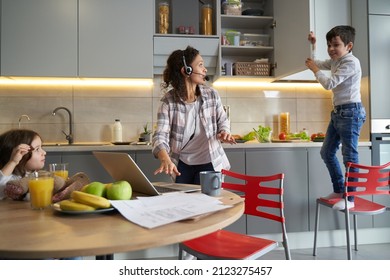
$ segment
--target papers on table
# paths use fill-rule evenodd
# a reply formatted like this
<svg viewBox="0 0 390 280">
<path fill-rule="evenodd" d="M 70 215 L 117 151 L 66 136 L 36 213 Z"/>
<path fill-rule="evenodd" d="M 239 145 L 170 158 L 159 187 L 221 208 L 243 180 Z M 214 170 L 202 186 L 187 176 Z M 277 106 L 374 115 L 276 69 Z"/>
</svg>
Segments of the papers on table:
<svg viewBox="0 0 390 280">
<path fill-rule="evenodd" d="M 159 196 L 145 197 L 139 197 L 135 200 L 112 200 L 111 203 L 124 217 L 130 221 L 143 227 L 151 229 L 156 227 L 208 213 L 218 211 L 232 206 L 230 205 L 225 205 L 216 198 L 200 193 L 186 193 L 176 192 Z"/>
</svg>

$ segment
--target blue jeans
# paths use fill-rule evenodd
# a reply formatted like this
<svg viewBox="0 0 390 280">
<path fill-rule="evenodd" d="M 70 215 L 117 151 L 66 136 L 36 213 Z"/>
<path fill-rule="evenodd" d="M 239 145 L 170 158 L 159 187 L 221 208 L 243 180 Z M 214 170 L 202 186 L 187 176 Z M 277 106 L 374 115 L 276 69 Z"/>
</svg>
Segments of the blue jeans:
<svg viewBox="0 0 390 280">
<path fill-rule="evenodd" d="M 322 147 L 320 153 L 330 175 L 333 187 L 333 191 L 336 193 L 344 193 L 344 176 L 338 160 L 336 154 L 341 143 L 341 150 L 344 167 L 347 162 L 359 163 L 358 146 L 358 142 L 361 128 L 366 119 L 366 113 L 364 108 L 361 103 L 353 103 L 337 106 L 336 105 L 331 114 L 331 119 L 328 126 L 325 139 Z M 353 201 L 353 197 L 350 197 L 349 201 Z M 352 189 L 348 191 L 355 191 Z"/>
<path fill-rule="evenodd" d="M 190 184 L 200 184 L 200 175 L 199 175 L 201 171 L 214 171 L 214 169 L 212 163 L 197 165 L 188 165 L 183 162 L 180 159 L 177 168 L 181 175 L 176 177 L 175 183 Z"/>
</svg>

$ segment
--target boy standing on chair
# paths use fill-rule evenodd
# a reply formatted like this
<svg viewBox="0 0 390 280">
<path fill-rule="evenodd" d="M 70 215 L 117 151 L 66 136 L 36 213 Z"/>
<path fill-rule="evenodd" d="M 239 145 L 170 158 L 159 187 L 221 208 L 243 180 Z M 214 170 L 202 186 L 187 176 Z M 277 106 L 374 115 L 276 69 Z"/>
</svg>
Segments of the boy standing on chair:
<svg viewBox="0 0 390 280">
<path fill-rule="evenodd" d="M 362 106 L 360 89 L 361 83 L 361 68 L 359 60 L 352 53 L 355 35 L 355 29 L 350 26 L 336 26 L 329 31 L 326 35 L 327 45 L 327 49 L 330 59 L 323 61 L 315 60 L 311 58 L 307 58 L 305 64 L 314 74 L 318 82 L 327 90 L 332 90 L 333 96 L 333 108 L 323 145 L 320 153 L 323 160 L 326 165 L 330 175 L 334 192 L 323 198 L 328 199 L 340 199 L 332 208 L 342 211 L 345 207 L 345 203 L 342 199 L 344 191 L 344 176 L 337 158 L 336 154 L 341 143 L 341 149 L 344 165 L 348 162 L 359 163 L 358 146 L 358 142 L 361 128 L 365 121 L 366 117 L 365 108 Z M 315 45 L 317 39 L 311 31 L 308 38 L 311 44 Z M 348 198 L 348 208 L 354 207 L 353 196 Z M 320 70 L 330 70 L 331 74 L 329 78 Z"/>
</svg>

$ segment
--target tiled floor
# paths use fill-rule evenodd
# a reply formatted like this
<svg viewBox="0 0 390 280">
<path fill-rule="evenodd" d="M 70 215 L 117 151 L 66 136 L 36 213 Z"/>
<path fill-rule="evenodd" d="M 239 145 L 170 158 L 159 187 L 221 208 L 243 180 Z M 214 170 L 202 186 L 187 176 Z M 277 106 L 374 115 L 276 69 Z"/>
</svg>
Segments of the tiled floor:
<svg viewBox="0 0 390 280">
<path fill-rule="evenodd" d="M 347 252 L 346 247 L 327 247 L 325 248 L 317 248 L 317 256 L 312 256 L 312 249 L 301 249 L 291 250 L 291 255 L 293 260 L 343 260 L 347 259 Z M 361 260 L 390 260 L 390 242 L 385 244 L 359 245 L 358 251 L 352 250 L 352 259 Z M 260 258 L 266 260 L 284 260 L 285 258 L 283 250 L 275 250 Z"/>
</svg>

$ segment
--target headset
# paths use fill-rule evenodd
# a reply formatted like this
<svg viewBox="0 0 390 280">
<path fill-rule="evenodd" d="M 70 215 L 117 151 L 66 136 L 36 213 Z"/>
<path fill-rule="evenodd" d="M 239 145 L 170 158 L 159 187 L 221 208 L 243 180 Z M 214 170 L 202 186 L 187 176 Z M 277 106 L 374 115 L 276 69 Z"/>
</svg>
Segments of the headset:
<svg viewBox="0 0 390 280">
<path fill-rule="evenodd" d="M 193 68 L 192 67 L 187 65 L 185 58 L 184 52 L 183 50 L 183 55 L 182 57 L 185 70 L 186 75 L 190 76 L 192 73 L 197 74 L 202 76 L 205 81 L 209 81 L 209 76 L 205 75 L 201 73 L 193 72 Z"/>
<path fill-rule="evenodd" d="M 183 62 L 185 70 L 185 72 L 188 76 L 192 74 L 193 70 L 192 67 L 187 65 L 186 62 L 184 52 L 183 50 Z"/>
</svg>

